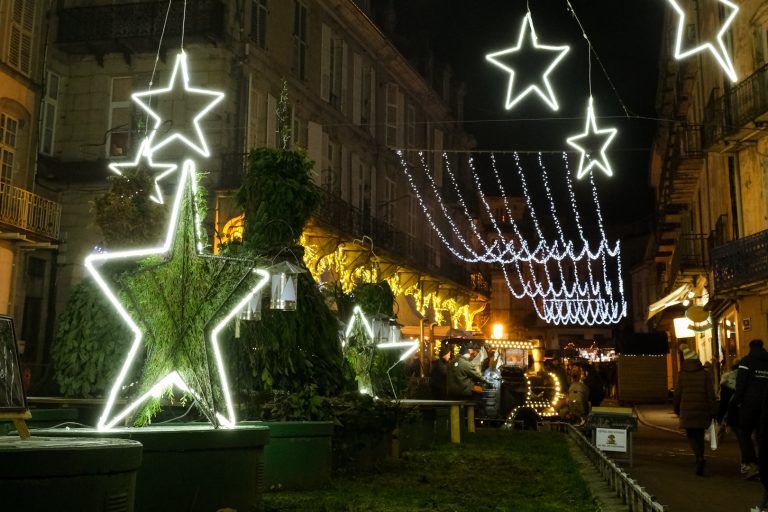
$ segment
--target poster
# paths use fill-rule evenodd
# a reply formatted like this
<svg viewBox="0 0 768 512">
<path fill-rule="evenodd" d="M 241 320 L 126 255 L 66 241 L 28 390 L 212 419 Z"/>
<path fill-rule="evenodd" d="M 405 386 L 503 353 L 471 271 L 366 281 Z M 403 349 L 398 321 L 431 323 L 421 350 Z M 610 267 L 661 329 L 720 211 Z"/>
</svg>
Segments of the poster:
<svg viewBox="0 0 768 512">
<path fill-rule="evenodd" d="M 627 453 L 627 431 L 624 429 L 619 429 L 597 428 L 595 431 L 595 446 L 602 451 Z"/>
<path fill-rule="evenodd" d="M 26 409 L 26 404 L 22 384 L 16 340 L 12 321 L 10 317 L 0 315 L 0 412 L 22 411 Z"/>
</svg>

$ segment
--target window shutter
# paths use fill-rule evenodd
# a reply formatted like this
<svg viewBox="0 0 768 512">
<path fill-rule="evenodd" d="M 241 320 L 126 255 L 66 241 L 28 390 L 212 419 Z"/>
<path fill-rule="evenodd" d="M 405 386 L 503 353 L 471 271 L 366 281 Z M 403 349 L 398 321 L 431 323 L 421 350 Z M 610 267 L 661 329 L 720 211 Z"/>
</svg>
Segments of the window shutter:
<svg viewBox="0 0 768 512">
<path fill-rule="evenodd" d="M 362 176 L 360 176 L 360 158 L 358 154 L 353 152 L 351 155 L 351 203 L 356 207 L 360 209 L 362 205 L 362 201 L 361 188 L 363 184 Z"/>
<path fill-rule="evenodd" d="M 321 185 L 320 177 L 321 175 L 321 169 L 326 168 L 323 164 L 323 147 L 327 147 L 327 143 L 323 145 L 323 134 L 321 125 L 312 121 L 308 121 L 307 126 L 307 153 L 310 159 L 314 161 L 313 170 L 314 168 L 313 179 L 317 185 Z"/>
<path fill-rule="evenodd" d="M 766 30 L 763 25 L 759 25 L 754 28 L 753 34 L 754 38 L 754 48 L 755 64 L 755 68 L 761 68 L 765 63 L 765 57 L 764 53 L 766 37 Z"/>
<path fill-rule="evenodd" d="M 348 100 L 347 96 L 348 86 L 348 80 L 349 54 L 347 42 L 343 40 L 341 44 L 342 54 L 341 85 L 340 91 L 341 99 L 340 105 L 341 107 L 341 112 L 345 114 L 348 112 Z"/>
<path fill-rule="evenodd" d="M 343 199 L 349 201 L 349 173 L 350 175 L 349 154 L 347 149 L 343 144 L 341 147 L 341 173 L 340 194 Z"/>
<path fill-rule="evenodd" d="M 10 35 L 7 59 L 9 64 L 26 75 L 31 74 L 32 57 L 33 35 L 35 20 L 35 2 L 32 0 L 14 0 L 12 14 Z"/>
<path fill-rule="evenodd" d="M 405 112 L 405 98 L 403 93 L 398 88 L 397 97 L 397 114 L 396 118 L 397 128 L 397 134 L 396 143 L 398 148 L 404 148 L 404 132 L 405 122 L 404 118 Z"/>
<path fill-rule="evenodd" d="M 353 53 L 353 81 L 352 104 L 352 120 L 355 125 L 361 125 L 362 121 L 361 117 L 362 85 L 362 61 L 360 55 Z"/>
<path fill-rule="evenodd" d="M 370 132 L 372 136 L 376 137 L 376 92 L 377 88 L 376 83 L 376 75 L 375 68 L 372 66 L 370 70 L 370 102 L 369 109 L 370 107 L 369 126 Z"/>
<path fill-rule="evenodd" d="M 442 130 L 436 129 L 434 131 L 434 161 L 433 178 L 438 186 L 443 186 L 443 164 L 444 166 L 443 157 L 443 138 L 444 136 Z"/>
<path fill-rule="evenodd" d="M 321 98 L 326 102 L 330 101 L 330 90 L 331 56 L 331 30 L 326 24 L 322 24 L 321 33 L 322 38 L 321 43 Z"/>
</svg>

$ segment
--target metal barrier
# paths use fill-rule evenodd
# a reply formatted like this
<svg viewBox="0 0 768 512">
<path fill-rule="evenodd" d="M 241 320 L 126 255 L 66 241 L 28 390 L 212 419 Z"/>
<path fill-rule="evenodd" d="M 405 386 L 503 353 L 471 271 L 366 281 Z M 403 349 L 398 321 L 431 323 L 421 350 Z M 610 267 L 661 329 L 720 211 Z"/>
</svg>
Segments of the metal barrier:
<svg viewBox="0 0 768 512">
<path fill-rule="evenodd" d="M 612 460 L 599 450 L 578 430 L 573 425 L 566 423 L 552 423 L 553 428 L 568 435 L 579 447 L 590 460 L 603 478 L 628 507 L 631 512 L 668 512 L 669 508 L 661 504 Z"/>
</svg>

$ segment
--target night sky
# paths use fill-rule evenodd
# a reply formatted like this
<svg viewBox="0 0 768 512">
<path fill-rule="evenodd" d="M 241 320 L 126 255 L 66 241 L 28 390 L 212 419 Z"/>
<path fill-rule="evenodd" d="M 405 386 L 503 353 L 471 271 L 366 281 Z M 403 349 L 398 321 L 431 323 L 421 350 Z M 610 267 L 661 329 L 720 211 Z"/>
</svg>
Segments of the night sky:
<svg viewBox="0 0 768 512">
<path fill-rule="evenodd" d="M 568 9 L 566 0 L 529 0 L 539 44 L 570 45 L 571 51 L 549 77 L 561 106 L 558 111 L 552 111 L 534 94 L 510 111 L 503 109 L 509 74 L 485 61 L 486 54 L 515 46 L 527 3 L 519 0 L 398 0 L 398 32 L 408 34 L 402 41 L 428 41 L 438 60 L 452 65 L 455 78 L 466 83 L 465 129 L 476 137 L 478 149 L 499 150 L 559 150 L 568 148 L 564 142 L 567 137 L 583 132 L 589 92 L 587 46 L 576 21 Z M 592 57 L 592 82 L 599 127 L 616 127 L 619 131 L 608 152 L 615 172 L 611 180 L 599 172 L 599 187 L 607 221 L 614 226 L 648 218 L 652 210 L 652 193 L 648 184 L 649 153 L 656 124 L 655 120 L 627 119 L 618 95 L 632 115 L 654 118 L 658 76 L 659 50 L 665 2 L 661 0 L 571 0 L 574 9 L 616 89 L 612 89 L 597 61 Z"/>
</svg>

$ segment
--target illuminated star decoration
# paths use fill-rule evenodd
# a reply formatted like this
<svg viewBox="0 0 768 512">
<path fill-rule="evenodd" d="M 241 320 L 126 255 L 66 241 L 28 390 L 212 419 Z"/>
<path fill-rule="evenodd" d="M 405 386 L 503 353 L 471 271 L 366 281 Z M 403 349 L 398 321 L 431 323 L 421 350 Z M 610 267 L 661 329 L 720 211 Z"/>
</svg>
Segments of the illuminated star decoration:
<svg viewBox="0 0 768 512">
<path fill-rule="evenodd" d="M 375 338 L 372 326 L 366 317 L 359 305 L 357 305 L 353 308 L 353 312 L 347 325 L 344 335 L 347 339 L 351 334 L 358 320 L 363 323 L 364 329 L 372 341 Z M 342 349 L 347 344 L 344 340 L 342 343 Z"/>
<path fill-rule="evenodd" d="M 169 220 L 164 244 L 156 247 L 90 254 L 85 261 L 85 267 L 114 308 L 133 333 L 134 337 L 129 352 L 111 389 L 103 412 L 96 427 L 101 430 L 109 430 L 134 412 L 149 399 L 158 397 L 172 385 L 200 401 L 207 401 L 210 409 L 203 412 L 223 426 L 230 427 L 235 423 L 234 409 L 219 344 L 219 334 L 227 325 L 269 281 L 269 273 L 261 269 L 254 269 L 249 262 L 200 254 L 196 249 L 200 245 L 182 235 L 186 223 L 198 221 L 193 213 L 196 188 L 195 165 L 188 159 L 184 164 Z M 165 343 L 172 343 L 188 335 L 205 343 L 204 331 L 210 322 L 213 326 L 208 336 L 225 407 L 223 414 L 215 409 L 212 390 L 198 382 L 195 390 L 182 371 L 170 368 L 166 374 L 157 376 L 157 381 L 144 393 L 117 413 L 113 414 L 113 408 L 147 334 L 153 337 L 163 335 L 153 332 L 157 325 L 150 325 L 161 315 L 171 316 L 178 324 L 169 339 L 161 339 Z M 139 317 L 131 313 L 114 291 L 102 270 L 103 266 L 115 261 L 139 262 L 141 268 L 130 277 L 121 276 L 118 282 L 122 284 L 138 277 L 146 283 L 159 282 L 155 277 L 175 258 L 184 259 L 183 270 L 193 265 L 219 266 L 217 276 L 233 278 L 237 285 L 232 289 L 227 289 L 218 283 L 205 289 L 198 283 L 186 281 L 184 275 L 178 276 L 179 286 L 160 286 L 145 298 L 131 298 L 132 308 L 140 312 Z M 181 310 L 186 312 L 181 319 L 173 318 L 168 305 L 163 313 L 163 305 L 174 300 L 183 301 Z M 243 283 L 249 283 L 255 276 L 259 279 L 240 297 L 233 299 Z M 213 304 L 213 311 L 203 311 L 202 304 Z M 197 238 L 197 228 L 191 238 Z M 194 254 L 190 259 L 184 256 L 190 253 Z M 148 263 L 147 257 L 155 257 Z"/>
<path fill-rule="evenodd" d="M 378 344 L 377 348 L 381 349 L 400 348 L 405 348 L 397 362 L 403 361 L 411 355 L 417 350 L 419 346 L 419 342 L 416 340 L 408 340 L 410 341 L 387 342 Z"/>
<path fill-rule="evenodd" d="M 724 6 L 726 11 L 731 10 L 726 16 L 714 40 L 705 42 L 693 48 L 687 50 L 683 50 L 683 41 L 687 28 L 685 12 L 679 4 L 677 0 L 668 0 L 671 5 L 678 15 L 678 22 L 675 40 L 674 55 L 676 59 L 681 60 L 708 49 L 714 57 L 732 82 L 736 82 L 738 78 L 733 62 L 725 43 L 725 37 L 727 32 L 737 16 L 739 9 L 735 3 L 729 0 L 716 0 Z"/>
<path fill-rule="evenodd" d="M 508 111 L 532 92 L 537 93 L 546 104 L 553 110 L 557 111 L 559 107 L 555 94 L 549 81 L 549 75 L 570 50 L 570 46 L 552 46 L 539 44 L 533 25 L 530 12 L 528 12 L 523 20 L 516 47 L 504 50 L 486 55 L 486 60 L 510 73 L 510 76 L 505 106 Z M 520 92 L 515 94 L 515 85 L 516 73 L 514 68 L 504 62 L 511 56 L 519 59 L 520 55 L 513 55 L 522 50 L 522 49 L 534 49 L 541 53 L 557 54 L 540 78 L 544 87 L 544 91 L 538 82 L 532 82 Z M 530 35 L 528 44 L 526 44 L 526 35 Z"/>
<path fill-rule="evenodd" d="M 191 121 L 197 140 L 193 141 L 182 133 L 179 129 L 172 124 L 169 132 L 158 142 L 151 147 L 150 153 L 154 152 L 175 140 L 179 140 L 204 157 L 209 157 L 210 153 L 199 122 L 213 107 L 223 100 L 225 93 L 189 86 L 189 75 L 186 54 L 182 51 L 177 56 L 168 85 L 164 88 L 135 93 L 132 95 L 132 99 L 147 112 L 154 121 L 150 138 L 154 138 L 163 123 L 163 119 L 148 103 L 153 99 L 162 99 L 173 92 L 180 81 L 186 95 L 207 98 L 207 102 Z"/>
<path fill-rule="evenodd" d="M 119 175 L 123 175 L 122 169 L 134 169 L 140 167 L 142 160 L 146 160 L 146 166 L 151 169 L 158 169 L 161 171 L 154 177 L 154 192 L 149 198 L 160 204 L 163 204 L 163 195 L 159 183 L 164 178 L 175 171 L 179 167 L 175 164 L 169 163 L 157 163 L 153 161 L 151 149 L 151 138 L 146 138 L 141 143 L 134 162 L 128 162 L 112 163 L 108 165 L 109 169 Z"/>
<path fill-rule="evenodd" d="M 598 129 L 593 104 L 593 98 L 590 96 L 587 112 L 587 117 L 585 130 L 582 134 L 570 137 L 566 140 L 568 144 L 580 151 L 580 158 L 577 179 L 581 179 L 585 175 L 594 167 L 599 168 L 609 176 L 613 175 L 612 168 L 605 152 L 607 148 L 611 143 L 618 131 L 614 128 Z M 597 156 L 593 154 L 594 148 L 585 146 L 584 142 L 591 142 L 596 139 L 602 139 Z"/>
</svg>

